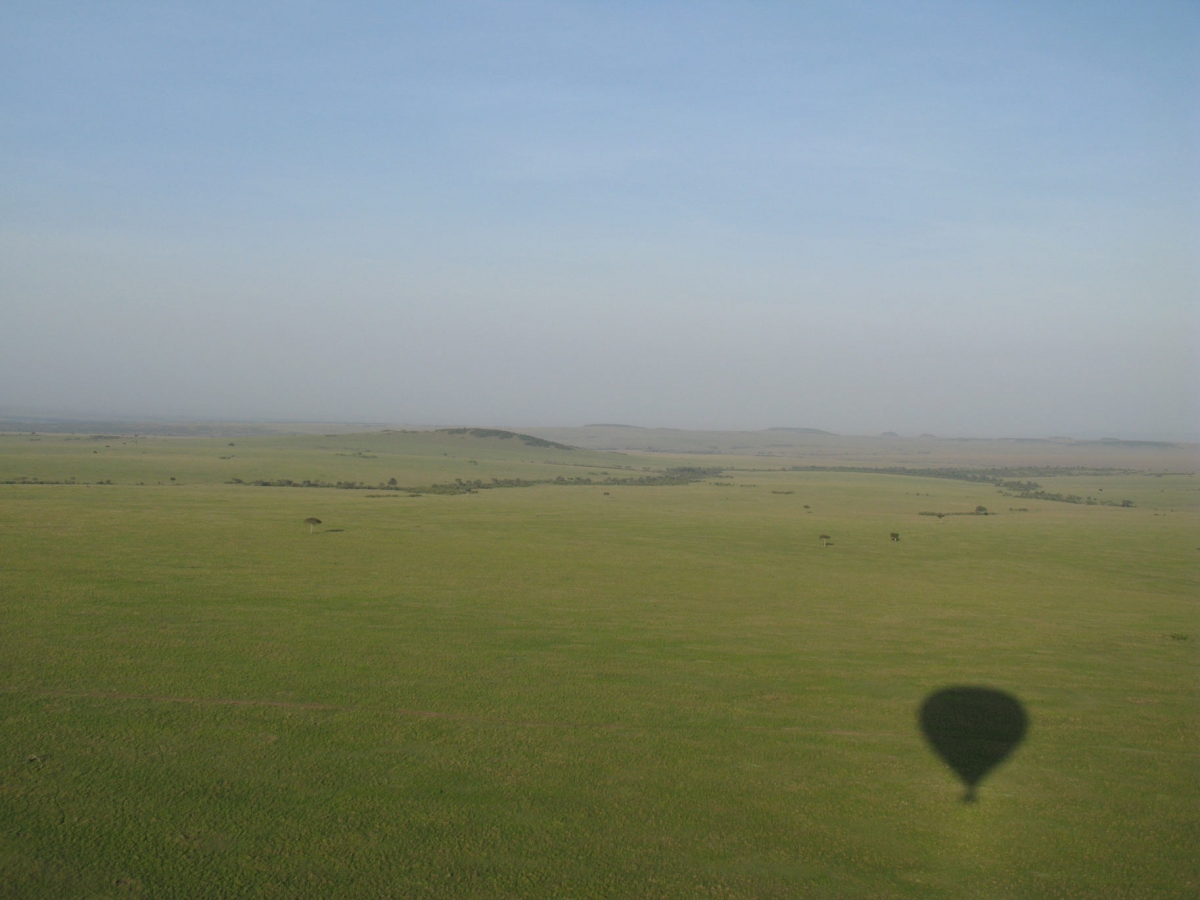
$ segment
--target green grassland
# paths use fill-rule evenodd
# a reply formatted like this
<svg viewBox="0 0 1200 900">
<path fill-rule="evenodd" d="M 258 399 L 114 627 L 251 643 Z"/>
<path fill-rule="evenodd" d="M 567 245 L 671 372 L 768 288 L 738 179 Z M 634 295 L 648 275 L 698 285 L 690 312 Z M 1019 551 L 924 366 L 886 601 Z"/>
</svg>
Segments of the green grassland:
<svg viewBox="0 0 1200 900">
<path fill-rule="evenodd" d="M 1132 508 L 1014 498 L 985 482 L 825 469 L 788 471 L 806 459 L 575 450 L 473 433 L 383 432 L 363 434 L 206 437 L 0 434 L 0 732 L 0 897 L 529 897 L 1184 898 L 1200 893 L 1200 753 L 1197 693 L 1200 477 L 1154 465 L 1031 475 L 1045 492 L 1132 501 Z M 952 684 L 990 685 L 1020 697 L 1032 721 L 1027 740 L 966 805 L 954 776 L 929 750 L 916 727 L 917 706 L 932 690 Z M 681 467 L 712 469 L 674 484 L 652 480 Z M 358 488 L 255 486 L 287 479 Z"/>
</svg>

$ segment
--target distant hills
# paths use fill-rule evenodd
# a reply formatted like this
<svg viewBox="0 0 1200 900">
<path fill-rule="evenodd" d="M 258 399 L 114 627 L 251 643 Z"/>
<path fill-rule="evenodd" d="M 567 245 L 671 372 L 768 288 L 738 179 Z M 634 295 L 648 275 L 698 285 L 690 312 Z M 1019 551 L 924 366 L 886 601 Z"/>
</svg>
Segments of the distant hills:
<svg viewBox="0 0 1200 900">
<path fill-rule="evenodd" d="M 522 432 L 554 442 L 590 450 L 649 453 L 781 458 L 809 464 L 873 466 L 885 459 L 892 464 L 919 466 L 971 465 L 985 467 L 1030 466 L 1119 468 L 1190 471 L 1200 468 L 1200 444 L 1105 439 L 1079 440 L 1068 438 L 942 438 L 927 433 L 915 438 L 889 433 L 877 436 L 844 436 L 814 428 L 776 427 L 755 431 L 694 431 L 670 428 L 653 428 L 616 424 L 593 424 L 567 428 L 522 428 Z"/>
<path fill-rule="evenodd" d="M 845 436 L 815 428 L 780 426 L 754 431 L 724 431 L 645 427 L 616 423 L 600 423 L 574 427 L 526 427 L 519 430 L 465 426 L 449 428 L 417 427 L 418 431 L 435 431 L 474 439 L 512 442 L 533 449 L 609 451 L 663 454 L 777 458 L 796 465 L 877 466 L 886 458 L 889 465 L 930 466 L 1041 466 L 1119 468 L 1160 471 L 1194 471 L 1200 468 L 1200 443 L 1105 438 L 1082 440 L 1065 437 L 1027 438 L 945 438 L 926 433 L 916 437 L 904 437 L 891 432 L 876 436 Z M 214 437 L 299 434 L 341 434 L 385 431 L 388 426 L 380 423 L 319 423 L 223 422 L 190 420 L 45 417 L 0 414 L 0 432 L 79 434 L 137 434 L 163 436 Z"/>
</svg>

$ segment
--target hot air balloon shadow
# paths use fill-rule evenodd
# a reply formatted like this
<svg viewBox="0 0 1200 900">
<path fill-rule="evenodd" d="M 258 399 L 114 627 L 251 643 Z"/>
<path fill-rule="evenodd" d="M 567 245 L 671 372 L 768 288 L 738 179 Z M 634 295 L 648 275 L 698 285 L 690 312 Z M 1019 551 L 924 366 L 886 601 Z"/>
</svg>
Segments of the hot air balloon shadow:
<svg viewBox="0 0 1200 900">
<path fill-rule="evenodd" d="M 966 789 L 962 801 L 969 803 L 977 799 L 976 788 L 986 775 L 1013 752 L 1026 735 L 1029 719 L 1023 706 L 1013 695 L 985 687 L 955 686 L 939 690 L 928 696 L 920 707 L 919 720 L 921 729 L 933 749 L 961 779 Z"/>
</svg>

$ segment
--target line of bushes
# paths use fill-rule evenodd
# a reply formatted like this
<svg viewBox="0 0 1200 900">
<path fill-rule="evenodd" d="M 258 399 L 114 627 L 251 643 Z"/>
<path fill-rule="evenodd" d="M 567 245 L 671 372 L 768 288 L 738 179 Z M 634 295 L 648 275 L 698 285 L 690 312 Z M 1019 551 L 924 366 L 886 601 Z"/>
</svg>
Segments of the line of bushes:
<svg viewBox="0 0 1200 900">
<path fill-rule="evenodd" d="M 110 479 L 99 480 L 94 482 L 87 482 L 79 481 L 74 478 L 69 478 L 65 480 L 47 480 L 34 477 L 18 476 L 11 479 L 0 480 L 0 485 L 79 485 L 84 486 L 92 484 L 97 485 L 112 485 L 113 481 Z"/>
<path fill-rule="evenodd" d="M 1124 508 L 1132 508 L 1136 505 L 1129 499 L 1118 500 L 1101 499 L 1090 496 L 1084 497 L 1072 494 L 1053 493 L 1042 490 L 1029 490 L 1019 493 L 1002 492 L 1005 496 L 1014 497 L 1020 499 L 1035 499 L 1076 504 L 1109 506 Z"/>
<path fill-rule="evenodd" d="M 1002 495 L 1022 499 L 1034 499 L 1081 504 L 1131 508 L 1136 505 L 1131 500 L 1110 500 L 1044 491 L 1039 483 L 1031 480 L 1014 480 L 1020 477 L 1038 475 L 1045 477 L 1091 475 L 1109 475 L 1126 470 L 1107 470 L 1083 468 L 1064 468 L 1042 467 L 995 469 L 984 472 L 958 468 L 926 468 L 922 469 L 899 467 L 876 468 L 845 466 L 794 466 L 784 471 L 826 471 L 871 474 L 900 475 L 946 479 L 994 485 Z M 959 515 L 976 513 L 949 513 L 943 514 L 928 512 L 921 515 Z"/>
<path fill-rule="evenodd" d="M 453 482 L 418 486 L 400 486 L 393 477 L 386 483 L 372 484 L 348 481 L 329 482 L 308 480 L 278 479 L 260 479 L 245 481 L 239 478 L 230 478 L 228 484 L 269 487 L 315 488 L 401 492 L 415 494 L 455 495 L 493 489 L 532 487 L 538 485 L 575 486 L 665 486 L 690 484 L 722 474 L 722 469 L 690 467 L 669 468 L 662 473 L 625 477 L 611 476 L 601 479 L 559 476 L 552 479 L 479 479 L 469 480 L 457 479 Z"/>
</svg>

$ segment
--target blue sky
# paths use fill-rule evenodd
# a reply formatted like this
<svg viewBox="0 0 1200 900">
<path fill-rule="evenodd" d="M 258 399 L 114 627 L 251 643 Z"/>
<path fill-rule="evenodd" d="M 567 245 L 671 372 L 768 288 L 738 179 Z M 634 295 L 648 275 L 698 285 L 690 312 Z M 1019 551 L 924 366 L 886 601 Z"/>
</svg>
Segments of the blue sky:
<svg viewBox="0 0 1200 900">
<path fill-rule="evenodd" d="M 1200 433 L 1197 279 L 1198 6 L 1188 3 L 605 3 L 6 4 L 0 26 L 0 411 L 449 424 L 566 425 L 597 421 L 688 427 L 812 426 L 850 433 L 1166 436 Z"/>
</svg>

